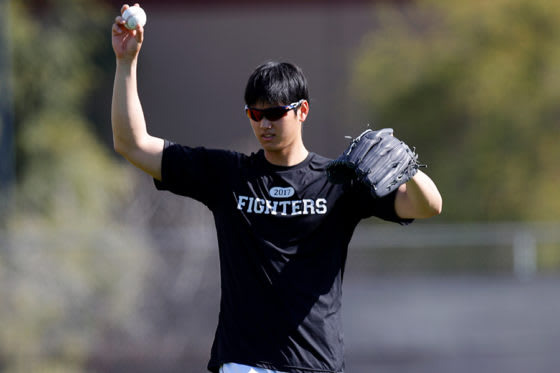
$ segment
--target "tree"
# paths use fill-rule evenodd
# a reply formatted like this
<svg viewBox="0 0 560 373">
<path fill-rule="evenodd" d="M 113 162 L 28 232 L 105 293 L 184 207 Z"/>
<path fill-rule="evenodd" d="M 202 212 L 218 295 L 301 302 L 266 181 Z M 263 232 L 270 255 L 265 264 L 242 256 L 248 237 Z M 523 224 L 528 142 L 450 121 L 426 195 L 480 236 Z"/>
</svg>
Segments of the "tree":
<svg viewBox="0 0 560 373">
<path fill-rule="evenodd" d="M 381 6 L 374 8 L 379 27 L 364 40 L 356 66 L 355 87 L 363 104 L 370 108 L 376 126 L 394 127 L 397 135 L 411 145 L 416 146 L 421 160 L 429 164 L 427 171 L 436 181 L 444 198 L 444 217 L 450 220 L 532 220 L 555 219 L 560 208 L 560 199 L 555 192 L 560 181 L 557 162 L 560 157 L 560 132 L 558 103 L 560 98 L 560 3 L 543 0 L 509 0 L 454 2 L 442 0 L 422 0 L 403 8 Z"/>
<path fill-rule="evenodd" d="M 17 146 L 17 170 L 16 199 L 10 212 L 0 252 L 0 325 L 0 364 L 3 372 L 81 372 L 89 350 L 105 328 L 118 328 L 121 332 L 134 327 L 134 312 L 150 256 L 145 233 L 124 225 L 128 190 L 135 184 L 132 174 L 111 156 L 110 149 L 97 139 L 87 113 L 87 104 L 96 82 L 108 79 L 101 56 L 109 44 L 108 39 L 112 17 L 102 3 L 93 4 L 88 0 L 62 1 L 45 1 L 11 2 L 9 18 L 11 24 L 14 65 L 14 97 Z"/>
</svg>

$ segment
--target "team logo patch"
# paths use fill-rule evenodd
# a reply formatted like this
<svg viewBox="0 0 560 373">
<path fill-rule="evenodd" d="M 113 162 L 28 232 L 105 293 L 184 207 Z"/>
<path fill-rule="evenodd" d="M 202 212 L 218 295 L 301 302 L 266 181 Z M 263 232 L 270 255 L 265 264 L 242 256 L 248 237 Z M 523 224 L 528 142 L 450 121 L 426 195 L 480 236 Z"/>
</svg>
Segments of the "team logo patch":
<svg viewBox="0 0 560 373">
<path fill-rule="evenodd" d="M 287 198 L 292 197 L 295 193 L 295 191 L 293 187 L 274 187 L 269 190 L 269 195 L 274 198 Z"/>
</svg>

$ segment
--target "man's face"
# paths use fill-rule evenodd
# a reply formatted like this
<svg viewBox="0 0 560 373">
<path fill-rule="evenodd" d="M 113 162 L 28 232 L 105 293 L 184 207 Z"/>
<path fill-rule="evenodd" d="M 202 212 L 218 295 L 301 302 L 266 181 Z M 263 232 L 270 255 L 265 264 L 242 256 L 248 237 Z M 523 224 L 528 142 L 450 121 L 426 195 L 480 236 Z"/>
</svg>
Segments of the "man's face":
<svg viewBox="0 0 560 373">
<path fill-rule="evenodd" d="M 285 116 L 277 120 L 272 121 L 263 117 L 261 121 L 257 121 L 250 119 L 254 134 L 264 150 L 270 152 L 288 152 L 292 147 L 299 146 L 302 142 L 302 137 L 301 126 L 306 117 L 308 105 L 305 100 L 301 106 L 296 109 L 288 111 Z M 280 105 L 274 105 L 268 104 L 258 103 L 250 107 L 257 109 L 265 109 Z"/>
</svg>

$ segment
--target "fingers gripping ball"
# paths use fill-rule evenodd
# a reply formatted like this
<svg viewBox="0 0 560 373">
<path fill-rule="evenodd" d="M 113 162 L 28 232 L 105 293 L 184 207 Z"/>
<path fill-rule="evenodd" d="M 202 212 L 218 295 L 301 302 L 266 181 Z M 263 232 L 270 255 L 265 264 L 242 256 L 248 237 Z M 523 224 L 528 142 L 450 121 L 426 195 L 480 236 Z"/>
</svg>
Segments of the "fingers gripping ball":
<svg viewBox="0 0 560 373">
<path fill-rule="evenodd" d="M 147 16 L 145 12 L 141 7 L 137 6 L 133 6 L 128 8 L 123 12 L 122 16 L 126 23 L 124 24 L 127 28 L 132 30 L 135 29 L 138 24 L 143 27 L 146 23 L 147 19 Z"/>
<path fill-rule="evenodd" d="M 380 198 L 392 192 L 412 178 L 416 173 L 420 165 L 417 160 L 418 156 L 403 142 L 393 136 L 393 129 L 387 128 L 376 131 L 367 130 L 353 140 L 349 147 L 336 159 L 330 162 L 327 167 L 327 176 L 332 183 L 346 183 L 354 180 L 368 186 L 373 196 Z"/>
</svg>

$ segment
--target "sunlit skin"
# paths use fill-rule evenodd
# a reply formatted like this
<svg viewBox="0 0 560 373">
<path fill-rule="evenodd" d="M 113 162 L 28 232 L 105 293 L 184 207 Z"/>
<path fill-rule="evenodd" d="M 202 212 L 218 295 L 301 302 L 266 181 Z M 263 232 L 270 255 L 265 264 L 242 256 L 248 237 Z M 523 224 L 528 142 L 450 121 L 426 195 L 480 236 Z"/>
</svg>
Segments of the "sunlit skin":
<svg viewBox="0 0 560 373">
<path fill-rule="evenodd" d="M 309 105 L 307 101 L 304 101 L 298 109 L 288 111 L 285 116 L 275 121 L 270 121 L 264 117 L 261 121 L 255 121 L 249 118 L 254 134 L 264 150 L 265 158 L 272 164 L 283 166 L 293 166 L 303 161 L 309 153 L 303 144 L 302 133 L 302 126 L 309 112 Z M 258 109 L 264 109 L 284 104 L 273 104 L 258 103 L 250 107 Z"/>
</svg>

